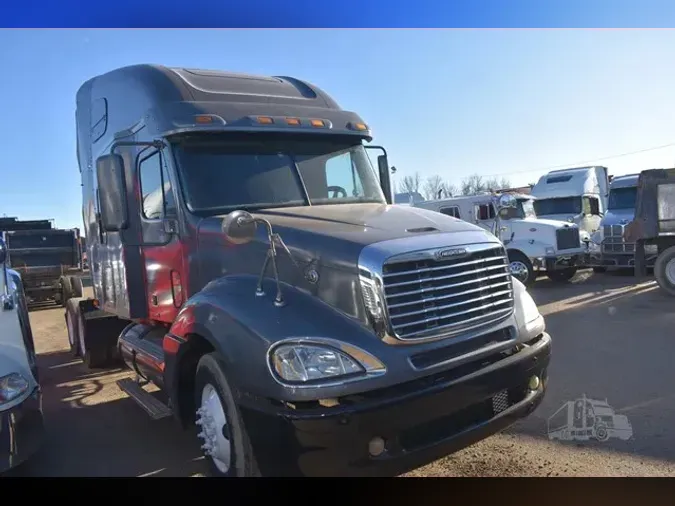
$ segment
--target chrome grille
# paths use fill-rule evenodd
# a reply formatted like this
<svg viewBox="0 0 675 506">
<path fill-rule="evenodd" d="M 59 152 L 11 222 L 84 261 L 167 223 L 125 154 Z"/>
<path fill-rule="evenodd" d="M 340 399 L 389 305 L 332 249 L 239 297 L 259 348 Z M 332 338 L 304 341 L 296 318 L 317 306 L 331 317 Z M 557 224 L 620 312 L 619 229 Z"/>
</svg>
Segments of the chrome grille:
<svg viewBox="0 0 675 506">
<path fill-rule="evenodd" d="M 634 254 L 635 250 L 635 243 L 626 243 L 623 237 L 624 225 L 607 225 L 603 227 L 603 236 L 602 249 L 603 253 L 620 254 Z"/>
<path fill-rule="evenodd" d="M 498 320 L 509 315 L 513 310 L 513 291 L 507 257 L 503 246 L 491 244 L 467 247 L 467 252 L 459 258 L 434 258 L 432 254 L 412 260 L 390 259 L 383 266 L 384 293 L 391 329 L 399 339 L 418 339 L 443 333 L 451 333 Z"/>
<path fill-rule="evenodd" d="M 569 249 L 575 249 L 580 247 L 579 234 L 579 229 L 576 227 L 566 227 L 556 230 L 557 248 L 558 251 Z"/>
</svg>

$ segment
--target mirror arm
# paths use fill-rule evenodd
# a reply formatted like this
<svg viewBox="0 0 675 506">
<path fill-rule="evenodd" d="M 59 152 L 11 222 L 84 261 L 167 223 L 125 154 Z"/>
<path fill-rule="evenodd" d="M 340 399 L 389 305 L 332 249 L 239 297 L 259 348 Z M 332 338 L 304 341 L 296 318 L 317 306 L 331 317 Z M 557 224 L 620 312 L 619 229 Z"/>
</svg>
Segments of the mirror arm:
<svg viewBox="0 0 675 506">
<path fill-rule="evenodd" d="M 110 149 L 110 154 L 112 155 L 118 147 L 127 146 L 145 146 L 154 147 L 157 149 L 162 149 L 167 145 L 161 140 L 155 140 L 151 141 L 118 141 L 113 143 Z"/>
</svg>

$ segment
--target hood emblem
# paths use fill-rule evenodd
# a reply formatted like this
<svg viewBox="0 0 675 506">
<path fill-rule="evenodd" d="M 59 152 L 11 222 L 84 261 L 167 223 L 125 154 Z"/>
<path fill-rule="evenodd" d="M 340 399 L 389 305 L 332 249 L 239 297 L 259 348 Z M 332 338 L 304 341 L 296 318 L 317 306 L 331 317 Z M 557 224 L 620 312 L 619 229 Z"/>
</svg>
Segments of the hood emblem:
<svg viewBox="0 0 675 506">
<path fill-rule="evenodd" d="M 452 249 L 448 249 L 436 251 L 434 255 L 436 260 L 438 261 L 450 258 L 456 258 L 467 255 L 467 250 L 464 248 L 454 248 Z"/>
</svg>

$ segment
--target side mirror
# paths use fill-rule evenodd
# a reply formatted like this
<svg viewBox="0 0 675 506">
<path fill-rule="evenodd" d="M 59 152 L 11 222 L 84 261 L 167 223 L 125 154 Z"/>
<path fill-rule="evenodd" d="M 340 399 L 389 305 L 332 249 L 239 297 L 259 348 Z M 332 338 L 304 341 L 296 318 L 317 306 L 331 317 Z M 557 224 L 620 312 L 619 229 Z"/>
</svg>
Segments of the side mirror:
<svg viewBox="0 0 675 506">
<path fill-rule="evenodd" d="M 124 165 L 122 157 L 116 154 L 108 154 L 98 158 L 96 162 L 96 170 L 98 185 L 99 200 L 101 215 L 101 224 L 104 231 L 109 232 L 119 231 L 127 228 L 128 224 L 126 189 L 124 174 Z"/>
<path fill-rule="evenodd" d="M 222 226 L 222 230 L 226 238 L 231 242 L 235 244 L 245 244 L 251 241 L 255 236 L 257 228 L 257 223 L 251 214 L 242 210 L 235 210 L 230 213 L 223 219 Z"/>
<path fill-rule="evenodd" d="M 1 236 L 0 238 L 0 264 L 4 264 L 7 258 L 7 255 L 6 244 L 3 238 Z"/>
<path fill-rule="evenodd" d="M 381 186 L 388 204 L 392 204 L 390 176 L 388 160 L 386 154 L 382 154 L 377 157 L 378 170 L 381 183 Z"/>
<path fill-rule="evenodd" d="M 508 209 L 517 207 L 517 199 L 513 195 L 509 194 L 504 194 L 499 197 L 498 201 L 498 205 L 499 209 Z"/>
</svg>

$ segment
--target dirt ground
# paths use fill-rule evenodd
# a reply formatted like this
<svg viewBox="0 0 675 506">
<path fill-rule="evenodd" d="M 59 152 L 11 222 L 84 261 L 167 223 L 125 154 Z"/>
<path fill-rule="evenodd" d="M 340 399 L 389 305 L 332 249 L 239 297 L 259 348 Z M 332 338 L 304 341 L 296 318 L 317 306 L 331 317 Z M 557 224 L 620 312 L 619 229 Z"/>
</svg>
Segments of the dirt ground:
<svg viewBox="0 0 675 506">
<path fill-rule="evenodd" d="M 675 378 L 672 356 L 675 345 L 675 301 L 660 293 L 652 280 L 637 284 L 632 276 L 582 272 L 570 283 L 558 286 L 542 277 L 531 291 L 547 321 L 547 327 L 554 340 L 549 389 L 545 400 L 534 414 L 509 429 L 458 453 L 412 472 L 411 476 L 675 476 L 675 393 L 672 388 Z M 126 370 L 91 372 L 69 354 L 63 309 L 52 306 L 32 310 L 31 319 L 38 353 L 48 434 L 44 449 L 20 471 L 23 475 L 44 476 L 201 476 L 205 469 L 193 431 L 182 432 L 170 419 L 153 421 L 115 385 L 115 381 L 131 374 Z M 547 437 L 547 419 L 565 403 L 585 395 L 592 399 L 606 400 L 616 412 L 628 416 L 634 436 L 629 440 L 555 442 Z"/>
</svg>

